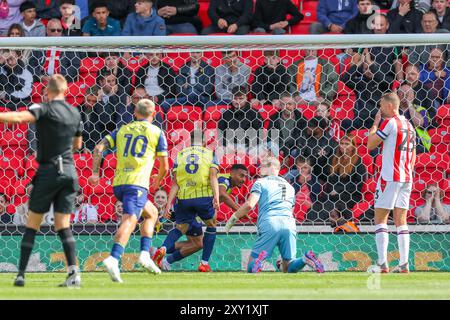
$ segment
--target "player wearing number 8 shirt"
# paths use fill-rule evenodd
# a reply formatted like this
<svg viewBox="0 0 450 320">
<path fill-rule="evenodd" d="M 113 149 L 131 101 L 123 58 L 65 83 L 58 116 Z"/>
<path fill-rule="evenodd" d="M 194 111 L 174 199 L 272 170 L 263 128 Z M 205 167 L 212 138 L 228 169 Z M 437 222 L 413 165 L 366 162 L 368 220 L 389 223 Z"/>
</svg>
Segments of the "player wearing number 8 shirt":
<svg viewBox="0 0 450 320">
<path fill-rule="evenodd" d="M 388 236 L 387 222 L 390 211 L 393 210 L 394 222 L 397 228 L 397 236 L 400 254 L 399 265 L 392 271 L 405 273 L 409 272 L 408 260 L 409 252 L 409 233 L 406 221 L 412 187 L 412 172 L 414 167 L 416 155 L 416 137 L 414 128 L 405 117 L 399 114 L 400 100 L 396 93 L 388 93 L 381 98 L 379 111 L 376 116 L 373 127 L 370 129 L 367 146 L 370 151 L 383 143 L 381 173 L 377 183 L 375 198 L 375 205 L 376 243 L 378 255 L 377 266 L 371 268 L 372 272 L 388 273 L 389 269 L 387 261 Z M 384 119 L 379 126 L 381 118 Z"/>
<path fill-rule="evenodd" d="M 135 109 L 135 114 L 136 121 L 126 125 L 108 135 L 94 149 L 93 174 L 89 179 L 90 183 L 94 185 L 98 184 L 99 178 L 99 168 L 103 152 L 107 149 L 116 147 L 117 163 L 113 185 L 115 197 L 123 203 L 124 210 L 121 224 L 115 236 L 115 243 L 111 251 L 111 255 L 102 261 L 114 282 L 122 282 L 118 264 L 131 234 L 134 230 L 139 219 L 142 215 L 143 221 L 141 228 L 141 251 L 138 261 L 142 268 L 153 273 L 162 273 L 151 259 L 149 251 L 154 229 L 158 216 L 158 210 L 148 199 L 148 192 L 151 174 L 156 156 L 159 161 L 159 172 L 152 185 L 153 190 L 158 189 L 168 170 L 168 161 L 167 142 L 164 134 L 161 129 L 151 123 L 156 113 L 154 103 L 147 99 L 141 99 Z"/>
<path fill-rule="evenodd" d="M 211 269 L 208 262 L 212 252 L 216 236 L 216 211 L 219 207 L 218 163 L 213 152 L 202 145 L 204 141 L 202 131 L 196 130 L 191 133 L 191 146 L 184 149 L 179 152 L 173 169 L 174 173 L 173 183 L 169 194 L 168 201 L 165 213 L 165 218 L 170 219 L 170 214 L 169 210 L 176 196 L 178 198 L 175 215 L 176 227 L 169 232 L 163 244 L 154 254 L 153 260 L 159 265 L 164 257 L 168 248 L 172 248 L 180 237 L 188 231 L 189 227 L 198 215 L 207 226 L 203 239 L 203 245 L 202 260 L 199 266 L 199 271 L 204 272 L 210 272 Z"/>
<path fill-rule="evenodd" d="M 299 271 L 307 264 L 319 273 L 325 272 L 321 262 L 317 259 L 312 251 L 308 251 L 300 258 L 296 258 L 297 253 L 296 238 L 296 223 L 293 214 L 293 209 L 295 202 L 295 190 L 284 178 L 279 177 L 280 163 L 278 159 L 274 157 L 269 157 L 261 161 L 260 176 L 262 177 L 254 183 L 249 197 L 246 203 L 233 214 L 225 226 L 227 233 L 237 220 L 243 217 L 258 204 L 259 207 L 257 225 L 258 237 L 252 249 L 247 268 L 247 272 L 254 273 L 261 271 L 263 261 L 271 256 L 274 249 L 278 247 L 282 260 L 282 266 L 281 271 L 285 272 L 294 273 Z"/>
</svg>

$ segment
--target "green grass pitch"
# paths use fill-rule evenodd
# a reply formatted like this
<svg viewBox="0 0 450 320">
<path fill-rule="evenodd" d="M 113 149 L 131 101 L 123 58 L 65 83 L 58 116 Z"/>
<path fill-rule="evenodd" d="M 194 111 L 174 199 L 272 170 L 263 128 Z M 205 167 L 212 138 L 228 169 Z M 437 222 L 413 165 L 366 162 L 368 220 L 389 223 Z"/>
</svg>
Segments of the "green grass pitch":
<svg viewBox="0 0 450 320">
<path fill-rule="evenodd" d="M 209 274 L 180 272 L 164 273 L 157 276 L 145 273 L 135 272 L 122 274 L 123 284 L 111 283 L 108 273 L 82 273 L 82 288 L 74 290 L 56 287 L 64 280 L 65 275 L 61 273 L 40 273 L 28 274 L 26 278 L 26 288 L 16 288 L 12 286 L 14 274 L 0 274 L 0 299 L 187 299 L 241 299 L 359 299 L 450 299 L 450 273 L 434 272 L 418 272 L 407 274 L 387 274 L 374 277 L 366 273 L 329 273 L 321 274 L 311 273 L 285 274 L 268 272 L 259 274 L 233 273 L 218 272 Z M 379 287 L 376 277 L 380 277 Z"/>
</svg>

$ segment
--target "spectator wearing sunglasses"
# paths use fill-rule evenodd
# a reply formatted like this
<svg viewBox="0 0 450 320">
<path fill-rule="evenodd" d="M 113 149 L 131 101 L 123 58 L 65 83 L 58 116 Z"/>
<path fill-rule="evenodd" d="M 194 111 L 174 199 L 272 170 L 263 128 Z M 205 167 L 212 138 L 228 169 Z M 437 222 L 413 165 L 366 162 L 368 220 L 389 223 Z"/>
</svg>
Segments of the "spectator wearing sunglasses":
<svg viewBox="0 0 450 320">
<path fill-rule="evenodd" d="M 49 49 L 44 51 L 34 51 L 29 60 L 30 67 L 32 70 L 35 82 L 43 81 L 44 82 L 48 80 L 49 76 L 59 73 L 66 77 L 68 82 L 74 82 L 78 80 L 78 73 L 81 63 L 81 59 L 85 55 L 80 53 L 68 51 L 59 51 L 55 49 Z M 63 37 L 63 28 L 60 19 L 50 19 L 47 24 L 46 31 L 47 37 Z"/>
</svg>

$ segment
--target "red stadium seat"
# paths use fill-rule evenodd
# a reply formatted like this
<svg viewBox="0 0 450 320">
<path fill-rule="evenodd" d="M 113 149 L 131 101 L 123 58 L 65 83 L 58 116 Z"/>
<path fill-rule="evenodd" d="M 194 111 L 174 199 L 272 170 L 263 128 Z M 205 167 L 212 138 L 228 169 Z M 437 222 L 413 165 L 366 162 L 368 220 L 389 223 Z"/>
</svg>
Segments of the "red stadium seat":
<svg viewBox="0 0 450 320">
<path fill-rule="evenodd" d="M 33 83 L 31 98 L 33 103 L 41 103 L 43 98 L 41 94 L 44 86 L 44 84 L 40 82 L 37 82 Z"/>
<path fill-rule="evenodd" d="M 113 179 L 114 177 L 115 170 L 117 163 L 117 159 L 114 153 L 110 154 L 109 154 L 105 157 L 102 165 L 103 177 L 109 179 Z"/>
<path fill-rule="evenodd" d="M 300 23 L 296 25 L 295 25 L 290 28 L 290 34 L 308 34 L 310 33 L 309 30 L 311 24 L 309 23 Z"/>
<path fill-rule="evenodd" d="M 265 62 L 265 58 L 263 54 L 265 52 L 262 50 L 253 50 L 249 51 L 243 50 L 245 51 L 241 51 L 241 56 L 243 60 L 244 64 L 245 64 L 250 67 L 253 71 L 260 66 L 262 66 Z"/>
<path fill-rule="evenodd" d="M 363 201 L 356 204 L 355 205 L 352 210 L 353 216 L 353 217 L 355 220 L 355 222 L 359 222 L 360 218 L 373 206 L 373 202 L 365 201 Z"/>
<path fill-rule="evenodd" d="M 195 128 L 202 129 L 202 109 L 198 107 L 186 106 L 172 106 L 167 113 L 167 131 L 171 131 L 175 129 L 185 129 L 190 132 Z"/>
<path fill-rule="evenodd" d="M 362 190 L 363 196 L 364 201 L 366 201 L 370 203 L 373 203 L 377 182 L 374 178 L 369 178 L 364 182 Z"/>
<path fill-rule="evenodd" d="M 82 179 L 87 180 L 92 174 L 92 155 L 88 153 L 82 153 L 80 154 L 74 154 L 74 160 L 75 166 L 78 176 L 80 180 Z"/>
<path fill-rule="evenodd" d="M 433 153 L 422 153 L 417 155 L 417 159 L 415 167 L 415 179 L 422 180 L 426 183 L 433 181 L 438 182 L 446 178 L 446 175 L 449 170 L 450 166 L 450 158 L 447 154 Z"/>
<path fill-rule="evenodd" d="M 211 122 L 209 121 L 219 122 L 222 117 L 222 115 L 225 111 L 226 110 L 230 108 L 230 106 L 226 105 L 221 105 L 217 106 L 213 106 L 207 107 L 204 113 L 203 119 L 206 123 Z M 216 126 L 213 126 L 209 127 L 207 123 L 206 127 L 207 128 L 216 128 Z"/>
<path fill-rule="evenodd" d="M 316 112 L 316 107 L 311 105 L 297 105 L 297 107 L 300 111 L 301 110 L 302 115 L 308 120 L 309 120 L 314 117 L 314 116 Z"/>
<path fill-rule="evenodd" d="M 170 52 L 163 58 L 163 62 L 165 62 L 174 67 L 175 71 L 178 73 L 182 66 L 186 64 L 186 63 L 190 61 L 190 54 L 187 52 Z"/>
<path fill-rule="evenodd" d="M 203 53 L 204 55 L 204 56 L 203 60 L 213 67 L 214 68 L 215 68 L 222 64 L 222 55 L 220 51 L 208 51 Z"/>
<path fill-rule="evenodd" d="M 75 82 L 71 83 L 68 83 L 68 90 L 66 98 L 66 101 L 71 104 L 75 106 L 77 106 L 83 104 L 88 86 L 87 84 L 80 82 Z"/>
<path fill-rule="evenodd" d="M 443 154 L 446 153 L 448 154 L 450 151 L 450 127 L 442 127 L 435 129 L 431 129 L 428 131 L 430 135 L 431 139 L 432 147 L 431 151 Z"/>
<path fill-rule="evenodd" d="M 318 2 L 314 1 L 304 1 L 302 2 L 301 11 L 305 18 L 301 21 L 304 23 L 309 23 L 316 22 L 317 20 L 317 10 Z"/>
<path fill-rule="evenodd" d="M 82 58 L 79 72 L 80 76 L 80 80 L 84 83 L 90 86 L 94 85 L 96 82 L 97 75 L 100 69 L 101 70 L 104 66 L 104 59 L 99 57 L 94 57 L 96 58 Z"/>
<path fill-rule="evenodd" d="M 332 118 L 341 120 L 346 119 L 353 119 L 354 117 L 354 111 L 353 113 L 354 105 L 356 100 L 355 96 L 348 95 L 350 96 L 338 96 L 338 98 L 334 100 L 331 106 L 330 113 Z"/>
<path fill-rule="evenodd" d="M 443 125 L 449 127 L 450 127 L 450 104 L 446 104 L 448 105 L 443 105 L 439 107 L 437 112 L 436 119 L 439 125 Z"/>
<path fill-rule="evenodd" d="M 357 146 L 362 145 L 367 145 L 368 136 L 369 130 L 365 129 L 362 129 L 358 130 L 354 130 L 350 133 L 355 136 L 355 142 Z"/>
<path fill-rule="evenodd" d="M 34 156 L 29 156 L 28 158 L 24 159 L 24 164 L 23 164 L 25 172 L 25 178 L 31 180 L 34 176 L 39 165 Z"/>
<path fill-rule="evenodd" d="M 198 15 L 202 23 L 203 28 L 207 27 L 207 26 L 211 25 L 211 21 L 208 15 L 209 3 L 209 1 L 200 1 L 199 4 L 200 5 Z"/>
</svg>

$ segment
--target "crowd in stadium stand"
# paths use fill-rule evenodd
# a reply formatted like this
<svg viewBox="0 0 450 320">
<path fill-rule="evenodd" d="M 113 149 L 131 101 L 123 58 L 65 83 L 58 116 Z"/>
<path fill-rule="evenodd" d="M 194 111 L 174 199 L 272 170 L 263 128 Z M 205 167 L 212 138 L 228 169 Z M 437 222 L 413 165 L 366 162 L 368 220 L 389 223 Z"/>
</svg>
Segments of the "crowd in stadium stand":
<svg viewBox="0 0 450 320">
<path fill-rule="evenodd" d="M 234 50 L 220 52 L 192 52 L 188 54 L 89 52 L 46 50 L 0 50 L 0 111 L 25 109 L 35 102 L 45 102 L 45 84 L 51 74 L 60 73 L 68 79 L 70 102 L 79 108 L 84 123 L 83 150 L 74 156 L 82 187 L 72 221 L 76 223 L 119 222 L 123 211 L 121 204 L 113 199 L 111 183 L 114 174 L 115 160 L 113 153 L 106 155 L 102 168 L 103 178 L 98 188 L 88 186 L 93 148 L 107 133 L 133 120 L 134 107 L 140 99 L 149 98 L 155 102 L 159 111 L 153 123 L 165 130 L 172 150 L 182 140 L 175 132 L 180 129 L 193 130 L 195 120 L 205 121 L 205 128 L 212 130 L 212 139 L 217 138 L 215 130 L 223 132 L 266 128 L 268 133 L 266 146 L 270 153 L 281 156 L 284 176 L 294 187 L 297 193 L 294 213 L 299 222 L 327 221 L 336 228 L 352 221 L 373 221 L 373 197 L 380 158 L 376 151 L 369 154 L 365 147 L 367 130 L 371 128 L 382 94 L 396 90 L 401 101 L 400 111 L 413 125 L 417 134 L 418 163 L 408 219 L 412 223 L 450 223 L 450 106 L 450 69 L 449 48 L 445 45 L 351 48 L 344 50 L 274 50 L 242 52 Z M 6 37 L 113 36 L 137 36 L 233 34 L 381 34 L 404 33 L 450 33 L 450 9 L 447 0 L 182 0 L 95 1 L 15 0 L 0 8 L 0 32 Z M 11 127 L 1 125 L 0 129 L 2 162 L 0 168 L 0 218 L 2 223 L 23 225 L 27 215 L 27 199 L 32 187 L 31 180 L 36 169 L 34 125 Z M 226 155 L 244 150 L 244 154 L 250 153 L 253 141 L 247 136 L 235 134 L 230 144 L 223 141 Z M 244 163 L 249 166 L 250 180 L 239 190 L 232 193 L 241 204 L 255 176 L 257 164 Z M 171 180 L 167 177 L 164 187 L 154 197 L 160 212 L 164 207 Z M 222 205 L 219 220 L 226 220 L 232 213 Z M 232 160 L 239 162 L 249 159 L 235 155 Z M 45 221 L 51 221 L 53 214 L 51 209 Z"/>
</svg>

